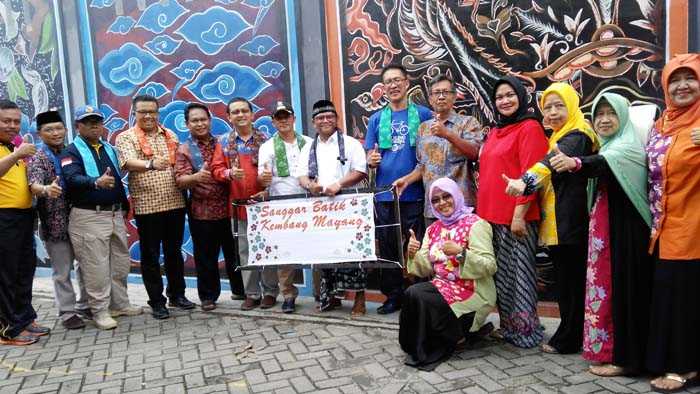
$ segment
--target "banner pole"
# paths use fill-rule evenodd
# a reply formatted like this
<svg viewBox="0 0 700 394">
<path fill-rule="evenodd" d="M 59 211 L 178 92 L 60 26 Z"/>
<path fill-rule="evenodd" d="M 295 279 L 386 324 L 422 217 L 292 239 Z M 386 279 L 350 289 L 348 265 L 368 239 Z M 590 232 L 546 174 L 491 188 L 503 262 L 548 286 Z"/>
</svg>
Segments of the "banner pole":
<svg viewBox="0 0 700 394">
<path fill-rule="evenodd" d="M 234 251 L 234 263 L 236 266 L 233 270 L 241 269 L 241 262 L 239 252 L 239 238 L 238 207 L 236 201 L 232 202 L 233 208 L 233 228 L 235 236 L 234 237 L 234 243 L 233 247 Z"/>
<path fill-rule="evenodd" d="M 397 240 L 399 241 L 397 243 L 399 262 L 402 268 L 406 267 L 405 266 L 403 246 L 404 242 L 403 241 L 402 231 L 400 223 L 401 223 L 401 217 L 399 199 L 398 191 L 397 187 L 392 189 L 393 199 L 393 207 L 395 220 L 400 224 L 395 228 Z"/>
</svg>

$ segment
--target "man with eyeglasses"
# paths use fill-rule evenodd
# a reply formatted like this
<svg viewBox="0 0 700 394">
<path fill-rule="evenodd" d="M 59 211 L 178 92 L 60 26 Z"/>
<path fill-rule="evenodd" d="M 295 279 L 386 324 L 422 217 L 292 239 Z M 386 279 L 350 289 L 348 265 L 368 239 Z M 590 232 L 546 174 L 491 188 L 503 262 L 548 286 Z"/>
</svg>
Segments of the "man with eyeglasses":
<svg viewBox="0 0 700 394">
<path fill-rule="evenodd" d="M 466 206 L 476 206 L 476 186 L 471 166 L 469 161 L 476 161 L 483 138 L 480 124 L 476 118 L 459 114 L 454 110 L 456 95 L 454 83 L 451 78 L 444 74 L 438 74 L 429 83 L 429 99 L 434 111 L 434 117 L 424 122 L 420 126 L 417 137 L 417 148 L 416 152 L 418 164 L 413 172 L 395 181 L 394 184 L 401 192 L 415 182 L 422 179 L 427 198 L 432 182 L 442 177 L 448 177 L 456 182 L 464 195 Z M 436 220 L 429 205 L 425 203 L 424 214 L 427 226 Z"/>
<path fill-rule="evenodd" d="M 82 273 L 77 264 L 75 270 L 79 291 L 76 297 L 70 273 L 75 259 L 68 231 L 69 205 L 66 193 L 65 179 L 60 162 L 60 156 L 65 147 L 66 127 L 58 111 L 48 111 L 36 115 L 36 125 L 38 134 L 42 141 L 28 166 L 28 178 L 31 192 L 36 198 L 36 206 L 40 220 L 39 234 L 50 259 L 56 307 L 63 326 L 67 329 L 78 329 L 86 326 L 78 313 L 86 313 L 88 308 Z"/>
<path fill-rule="evenodd" d="M 216 182 L 211 173 L 212 160 L 215 152 L 222 149 L 220 143 L 211 133 L 211 113 L 205 105 L 196 102 L 188 104 L 184 111 L 185 122 L 191 134 L 187 141 L 180 145 L 176 153 L 176 182 L 181 189 L 188 191 L 188 212 L 189 228 L 192 239 L 197 276 L 197 286 L 202 311 L 214 310 L 221 291 L 219 267 L 219 253 L 223 250 L 227 272 L 232 272 L 235 259 L 234 239 L 231 229 L 229 206 L 229 182 Z"/>
<path fill-rule="evenodd" d="M 253 106 L 246 98 L 236 97 L 229 101 L 227 108 L 228 119 L 234 129 L 220 138 L 222 149 L 216 151 L 212 160 L 212 175 L 216 181 L 229 183 L 230 187 L 230 200 L 246 200 L 261 192 L 261 188 L 258 182 L 258 154 L 261 147 L 268 137 L 253 126 Z M 277 289 L 277 273 L 273 270 L 260 269 L 262 270 L 245 270 L 242 275 L 243 289 L 238 288 L 234 290 L 232 282 L 232 298 L 239 299 L 242 291 L 245 291 L 245 299 L 241 306 L 242 310 L 251 310 L 258 307 L 265 309 L 272 308 L 276 303 Z M 248 259 L 247 220 L 246 207 L 241 205 L 235 208 L 238 222 L 238 227 L 235 236 L 241 265 L 247 265 Z M 234 208 L 229 204 L 232 214 Z"/>
<path fill-rule="evenodd" d="M 163 293 L 163 286 L 160 263 L 160 251 L 162 246 L 167 284 L 166 290 L 168 305 L 182 309 L 192 309 L 196 306 L 185 297 L 184 262 L 181 249 L 183 241 L 185 220 L 185 201 L 182 193 L 177 187 L 174 168 L 178 140 L 176 135 L 159 124 L 159 106 L 156 98 L 149 95 L 137 95 L 131 100 L 135 118 L 135 125 L 118 136 L 116 142 L 119 153 L 119 161 L 122 168 L 128 172 L 129 190 L 134 207 L 135 219 L 139 237 L 140 263 L 143 282 L 146 288 L 153 317 L 157 319 L 164 319 L 170 316 Z"/>
<path fill-rule="evenodd" d="M 66 189 L 71 208 L 68 223 L 68 231 L 80 271 L 83 277 L 90 314 L 96 326 L 103 330 L 114 329 L 118 323 L 112 318 L 120 316 L 134 316 L 143 313 L 141 308 L 131 306 L 127 291 L 127 280 L 130 264 L 125 217 L 129 211 L 129 203 L 121 180 L 116 149 L 101 138 L 105 131 L 103 124 L 104 117 L 97 107 L 87 105 L 76 109 L 74 119 L 78 134 L 63 152 L 60 161 L 62 174 L 65 178 Z"/>
<path fill-rule="evenodd" d="M 314 195 L 335 196 L 342 188 L 354 186 L 366 177 L 366 158 L 360 142 L 346 134 L 338 128 L 337 113 L 333 103 L 328 100 L 319 100 L 312 106 L 312 120 L 317 133 L 313 141 L 301 149 L 297 176 L 302 187 Z M 326 269 L 322 270 L 319 292 L 319 310 L 324 311 L 339 307 L 345 291 L 355 291 L 355 296 L 351 316 L 360 316 L 366 313 L 365 295 L 366 277 L 364 270 L 352 268 L 348 269 Z"/>
<path fill-rule="evenodd" d="M 367 152 L 367 161 L 370 168 L 376 168 L 376 187 L 391 186 L 396 180 L 414 170 L 416 165 L 416 148 L 417 136 L 420 123 L 432 117 L 431 111 L 426 107 L 410 102 L 407 95 L 409 86 L 408 73 L 402 65 L 389 65 L 383 69 L 382 74 L 385 95 L 389 103 L 382 109 L 373 114 L 369 119 L 365 144 Z M 420 238 L 424 231 L 424 222 L 422 218 L 424 193 L 420 184 L 414 184 L 407 187 L 402 193 L 399 201 L 401 214 L 401 218 L 395 218 L 393 208 L 393 195 L 389 193 L 377 194 L 375 207 L 376 215 L 375 222 L 377 226 L 386 226 L 400 220 L 404 240 L 408 240 L 408 230 L 412 228 Z M 380 273 L 381 292 L 388 298 L 376 311 L 380 314 L 388 314 L 400 310 L 404 287 L 403 273 L 400 268 L 381 268 Z M 403 247 L 397 238 L 393 227 L 381 227 L 376 230 L 379 242 L 379 253 L 381 258 L 393 261 L 399 261 L 398 247 Z"/>
<path fill-rule="evenodd" d="M 26 160 L 35 154 L 37 148 L 25 139 L 18 147 L 13 142 L 19 134 L 22 114 L 17 104 L 8 100 L 0 99 L 0 240 L 0 315 L 0 345 L 29 345 L 38 341 L 38 337 L 50 333 L 48 328 L 38 326 L 34 321 L 37 316 L 32 304 L 32 286 L 36 264 L 36 257 L 33 232 L 34 214 L 32 207 L 32 199 L 28 185 Z"/>
<path fill-rule="evenodd" d="M 277 130 L 276 134 L 262 145 L 259 152 L 258 181 L 261 186 L 266 188 L 270 196 L 278 196 L 300 194 L 306 193 L 300 185 L 298 179 L 294 176 L 298 171 L 301 149 L 311 142 L 311 138 L 296 132 L 294 127 L 295 117 L 293 108 L 288 104 L 280 101 L 276 103 L 272 113 L 272 122 Z M 284 300 L 281 310 L 285 313 L 293 313 L 295 309 L 295 301 L 299 291 L 293 284 L 295 269 L 282 266 L 276 268 L 279 284 Z"/>
</svg>

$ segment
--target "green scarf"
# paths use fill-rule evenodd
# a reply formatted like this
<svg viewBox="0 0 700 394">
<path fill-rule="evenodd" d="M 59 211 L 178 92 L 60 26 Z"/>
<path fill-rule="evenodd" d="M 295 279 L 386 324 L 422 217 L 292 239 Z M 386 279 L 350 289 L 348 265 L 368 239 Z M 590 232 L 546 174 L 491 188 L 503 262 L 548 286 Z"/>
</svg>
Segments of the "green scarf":
<svg viewBox="0 0 700 394">
<path fill-rule="evenodd" d="M 378 144 L 380 149 L 390 149 L 392 146 L 391 130 L 392 118 L 392 109 L 387 105 L 381 112 L 379 128 L 379 140 Z M 410 146 L 415 146 L 417 132 L 421 122 L 420 121 L 418 110 L 415 104 L 409 102 L 408 107 L 408 121 Z"/>
<path fill-rule="evenodd" d="M 627 195 L 646 223 L 651 227 L 651 217 L 648 200 L 647 189 L 647 168 L 645 146 L 638 136 L 633 123 L 629 118 L 629 101 L 621 95 L 610 93 L 602 93 L 595 98 L 592 104 L 592 119 L 595 115 L 596 109 L 603 99 L 611 105 L 618 117 L 620 126 L 616 133 L 608 137 L 599 136 L 601 144 L 599 154 L 603 156 L 614 175 Z M 589 184 L 589 207 L 591 207 L 597 184 L 596 179 L 590 179 Z"/>
<path fill-rule="evenodd" d="M 286 154 L 286 149 L 285 144 L 283 140 L 279 135 L 279 133 L 276 133 L 273 138 L 274 150 L 276 163 L 277 173 L 278 177 L 288 177 L 290 174 L 289 170 L 289 166 Z M 302 149 L 306 142 L 302 136 L 298 135 L 296 137 L 297 145 L 300 150 Z"/>
</svg>

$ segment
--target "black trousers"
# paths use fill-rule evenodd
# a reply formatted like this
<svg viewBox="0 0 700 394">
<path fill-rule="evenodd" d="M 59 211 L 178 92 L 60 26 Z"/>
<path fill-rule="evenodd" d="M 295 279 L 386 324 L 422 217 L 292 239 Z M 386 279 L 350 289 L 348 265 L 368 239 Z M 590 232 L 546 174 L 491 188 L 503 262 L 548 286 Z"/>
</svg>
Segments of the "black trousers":
<svg viewBox="0 0 700 394">
<path fill-rule="evenodd" d="M 550 340 L 549 345 L 555 348 L 560 353 L 578 353 L 582 349 L 583 335 L 584 311 L 587 262 L 587 243 L 583 242 L 579 244 L 550 246 L 549 253 L 555 268 L 558 293 L 558 303 L 561 321 L 557 330 Z"/>
<path fill-rule="evenodd" d="M 200 220 L 189 217 L 189 223 L 190 233 L 192 237 L 195 263 L 197 273 L 198 293 L 201 301 L 209 300 L 216 301 L 220 295 L 221 289 L 219 268 L 218 264 L 220 251 L 223 250 L 225 261 L 226 271 L 230 282 L 232 293 L 243 295 L 244 293 L 242 277 L 240 271 L 235 271 L 236 266 L 235 259 L 234 241 L 229 218 L 217 220 Z"/>
<path fill-rule="evenodd" d="M 36 319 L 37 315 L 32 306 L 32 286 L 36 265 L 36 255 L 34 241 L 34 211 L 30 209 L 21 209 L 1 208 L 0 213 L 0 336 L 6 338 L 13 338 L 22 332 L 26 326 Z"/>
<path fill-rule="evenodd" d="M 409 229 L 413 229 L 419 239 L 423 236 L 425 229 L 423 214 L 423 201 L 418 202 L 400 202 L 400 220 L 403 237 L 403 244 L 398 240 L 396 234 L 396 228 L 392 226 L 376 228 L 376 238 L 379 242 L 379 257 L 393 261 L 399 261 L 398 247 L 405 249 L 409 236 Z M 397 266 L 397 268 L 381 268 L 379 272 L 380 289 L 389 301 L 400 303 L 403 297 L 404 287 L 403 270 Z M 375 225 L 384 225 L 396 223 L 393 206 L 394 202 L 375 202 Z"/>
<path fill-rule="evenodd" d="M 166 278 L 168 283 L 166 293 L 169 298 L 184 296 L 185 287 L 184 272 L 184 262 L 181 249 L 183 241 L 185 218 L 185 208 L 149 214 L 135 216 L 139 238 L 139 243 L 141 258 L 141 273 L 149 298 L 149 306 L 158 306 L 165 305 L 166 299 L 163 295 L 163 285 L 159 258 L 162 245 Z"/>
</svg>

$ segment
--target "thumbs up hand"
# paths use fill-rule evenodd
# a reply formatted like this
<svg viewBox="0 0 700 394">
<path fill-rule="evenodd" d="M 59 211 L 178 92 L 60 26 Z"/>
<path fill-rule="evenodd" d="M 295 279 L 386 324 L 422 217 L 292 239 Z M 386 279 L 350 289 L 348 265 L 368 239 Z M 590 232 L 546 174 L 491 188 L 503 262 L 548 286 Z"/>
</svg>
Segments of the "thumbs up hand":
<svg viewBox="0 0 700 394">
<path fill-rule="evenodd" d="M 515 197 L 523 195 L 526 187 L 525 183 L 520 179 L 513 179 L 508 177 L 504 174 L 502 174 L 502 178 L 507 184 L 505 192 L 509 195 Z"/>
<path fill-rule="evenodd" d="M 446 119 L 441 119 L 440 113 L 434 113 L 434 120 L 430 127 L 430 134 L 442 138 L 446 138 L 450 132 L 445 125 Z"/>
<path fill-rule="evenodd" d="M 691 130 L 691 142 L 695 145 L 697 146 L 700 145 L 700 128 L 695 128 Z"/>
<path fill-rule="evenodd" d="M 111 167 L 107 167 L 106 171 L 95 181 L 95 184 L 98 189 L 112 189 L 115 185 L 115 178 L 111 174 Z"/>
<path fill-rule="evenodd" d="M 451 239 L 451 233 L 448 232 L 446 239 L 442 246 L 442 251 L 448 256 L 454 256 L 462 253 L 463 249 L 459 244 Z"/>
<path fill-rule="evenodd" d="M 61 196 L 62 192 L 62 188 L 60 185 L 60 181 L 59 177 L 56 177 L 52 182 L 52 183 L 47 186 L 46 187 L 46 195 L 50 198 L 57 198 Z"/>
<path fill-rule="evenodd" d="M 408 257 L 411 258 L 415 257 L 415 256 L 417 252 L 420 248 L 421 244 L 416 237 L 415 233 L 413 229 L 409 229 L 409 233 L 410 235 L 407 250 Z"/>
<path fill-rule="evenodd" d="M 207 162 L 206 163 L 205 161 L 200 170 L 196 173 L 197 177 L 197 182 L 200 183 L 210 182 L 213 181 L 212 175 Z"/>
<path fill-rule="evenodd" d="M 14 154 L 20 159 L 24 159 L 33 156 L 36 152 L 36 146 L 31 143 L 31 137 L 29 134 L 25 134 L 22 139 L 22 143 L 15 149 Z"/>
<path fill-rule="evenodd" d="M 373 149 L 369 151 L 367 156 L 367 160 L 369 167 L 374 168 L 378 166 L 380 164 L 381 160 L 381 156 L 378 145 L 379 144 L 375 143 Z"/>
<path fill-rule="evenodd" d="M 575 169 L 577 165 L 576 161 L 562 152 L 556 144 L 552 149 L 552 153 L 554 153 L 554 156 L 550 157 L 549 161 L 554 170 L 559 173 L 567 171 L 571 171 Z"/>
<path fill-rule="evenodd" d="M 260 176 L 260 182 L 263 187 L 265 187 L 269 186 L 272 181 L 273 174 L 268 163 L 265 163 L 263 169 L 263 170 Z"/>
</svg>

